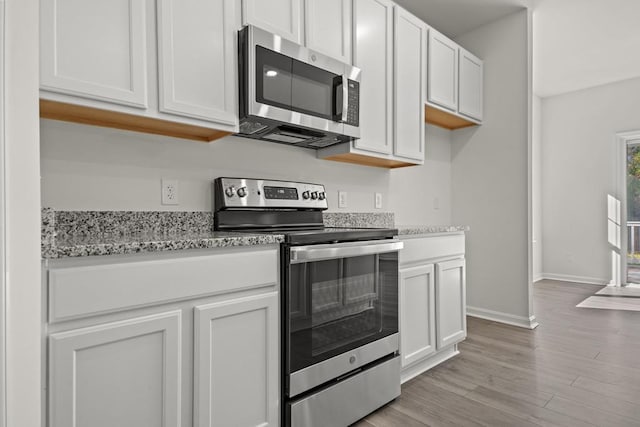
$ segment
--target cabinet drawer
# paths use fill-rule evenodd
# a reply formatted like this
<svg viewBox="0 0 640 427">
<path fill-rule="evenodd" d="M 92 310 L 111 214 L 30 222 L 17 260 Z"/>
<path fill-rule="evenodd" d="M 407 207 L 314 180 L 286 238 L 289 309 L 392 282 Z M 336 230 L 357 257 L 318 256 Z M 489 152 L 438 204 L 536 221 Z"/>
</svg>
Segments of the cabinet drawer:
<svg viewBox="0 0 640 427">
<path fill-rule="evenodd" d="M 401 238 L 404 244 L 404 248 L 400 251 L 399 258 L 400 265 L 406 265 L 424 260 L 456 256 L 464 256 L 465 248 L 465 238 L 464 234 L 456 234 L 454 235 L 442 235 L 426 237 L 410 238 Z"/>
<path fill-rule="evenodd" d="M 48 287 L 49 323 L 134 308 L 142 306 L 275 284 L 278 280 L 278 250 L 274 249 L 229 250 L 213 254 L 194 256 L 155 259 L 140 261 L 123 261 L 90 265 L 62 267 L 53 267 L 48 270 Z"/>
</svg>

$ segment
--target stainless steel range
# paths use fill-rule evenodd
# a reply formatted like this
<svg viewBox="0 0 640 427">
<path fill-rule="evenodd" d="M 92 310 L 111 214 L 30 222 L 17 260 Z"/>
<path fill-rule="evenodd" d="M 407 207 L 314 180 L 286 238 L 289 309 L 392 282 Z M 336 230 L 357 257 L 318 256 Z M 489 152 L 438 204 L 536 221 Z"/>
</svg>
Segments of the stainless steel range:
<svg viewBox="0 0 640 427">
<path fill-rule="evenodd" d="M 370 228 L 327 228 L 323 226 L 322 211 L 328 208 L 324 186 L 318 184 L 237 178 L 217 178 L 214 183 L 215 225 L 217 230 L 271 232 L 285 235 L 281 249 L 282 407 L 284 424 L 288 426 L 347 426 L 400 395 L 400 370 L 398 334 L 398 253 L 403 244 L 396 239 L 397 230 Z"/>
</svg>

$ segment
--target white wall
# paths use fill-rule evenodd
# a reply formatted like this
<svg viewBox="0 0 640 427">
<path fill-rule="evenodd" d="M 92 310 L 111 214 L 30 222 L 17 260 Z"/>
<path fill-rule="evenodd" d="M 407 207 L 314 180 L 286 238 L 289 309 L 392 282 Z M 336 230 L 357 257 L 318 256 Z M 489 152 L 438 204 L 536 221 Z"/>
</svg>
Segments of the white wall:
<svg viewBox="0 0 640 427">
<path fill-rule="evenodd" d="M 326 184 L 330 211 L 367 212 L 374 211 L 374 192 L 383 192 L 383 211 L 392 211 L 389 201 L 389 170 L 316 159 L 315 151 L 242 138 L 229 137 L 210 143 L 204 143 L 167 137 L 41 119 L 41 137 L 42 205 L 61 210 L 153 210 L 208 211 L 212 209 L 212 180 L 219 176 L 237 176 L 308 181 Z M 179 206 L 161 206 L 160 201 L 160 181 L 162 177 L 179 179 Z M 347 209 L 337 209 L 337 190 L 345 190 L 349 193 Z"/>
<path fill-rule="evenodd" d="M 394 209 L 397 223 L 403 225 L 420 224 L 447 225 L 451 224 L 451 131 L 430 125 L 426 125 L 425 160 L 424 165 L 413 167 L 395 169 L 391 171 L 390 188 L 390 202 Z"/>
<path fill-rule="evenodd" d="M 41 119 L 41 149 L 42 205 L 61 210 L 184 210 L 211 211 L 211 181 L 218 176 L 244 176 L 280 179 L 289 179 L 323 183 L 327 188 L 330 211 L 361 212 L 395 212 L 398 224 L 451 224 L 450 193 L 450 131 L 427 125 L 426 165 L 392 170 L 316 159 L 314 151 L 242 138 L 228 137 L 209 144 L 158 136 Z M 160 181 L 162 177 L 179 179 L 180 205 L 163 207 L 160 202 Z M 348 206 L 344 210 L 337 207 L 337 190 L 347 190 Z M 383 192 L 383 209 L 374 209 L 374 192 Z M 439 209 L 434 209 L 434 201 L 437 197 Z"/>
<path fill-rule="evenodd" d="M 532 199 L 533 233 L 533 255 L 532 260 L 533 280 L 536 281 L 542 279 L 543 270 L 542 259 L 543 246 L 542 233 L 542 128 L 542 100 L 537 95 L 533 99 L 533 108 L 532 117 L 533 121 L 532 128 L 532 157 L 531 161 L 532 165 Z"/>
<path fill-rule="evenodd" d="M 5 22 L 6 26 L 5 91 L 4 107 L 5 131 L 5 197 L 4 201 L 6 236 L 5 246 L 6 266 L 6 347 L 7 351 L 6 368 L 6 426 L 35 427 L 41 425 L 41 330 L 40 219 L 38 96 L 38 44 L 39 0 L 7 0 Z"/>
<path fill-rule="evenodd" d="M 640 79 L 633 79 L 543 99 L 542 104 L 542 173 L 543 273 L 545 277 L 591 283 L 608 283 L 611 277 L 610 254 L 607 237 L 607 194 L 616 194 L 613 168 L 615 137 L 616 132 L 640 130 Z"/>
<path fill-rule="evenodd" d="M 484 124 L 479 127 L 458 130 L 453 133 L 452 160 L 452 201 L 453 223 L 470 224 L 471 230 L 467 236 L 467 301 L 470 314 L 510 322 L 527 327 L 531 326 L 529 306 L 529 171 L 530 59 L 529 45 L 530 37 L 530 19 L 528 10 L 523 10 L 458 37 L 456 41 L 484 60 Z"/>
</svg>

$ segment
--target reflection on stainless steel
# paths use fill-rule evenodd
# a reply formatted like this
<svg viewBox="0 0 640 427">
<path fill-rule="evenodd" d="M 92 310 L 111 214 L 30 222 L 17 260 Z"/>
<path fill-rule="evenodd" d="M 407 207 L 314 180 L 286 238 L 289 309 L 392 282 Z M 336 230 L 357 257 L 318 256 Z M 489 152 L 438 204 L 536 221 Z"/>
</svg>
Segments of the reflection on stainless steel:
<svg viewBox="0 0 640 427">
<path fill-rule="evenodd" d="M 289 404 L 290 418 L 290 427 L 327 427 L 346 426 L 351 424 L 392 400 L 400 396 L 400 364 L 399 355 L 359 373 L 315 394 Z"/>
<path fill-rule="evenodd" d="M 289 385 L 289 396 L 294 397 L 301 393 L 370 363 L 380 358 L 393 353 L 399 349 L 399 337 L 397 333 L 352 350 L 339 355 L 290 374 Z M 355 362 L 351 364 L 350 359 L 355 356 Z"/>
<path fill-rule="evenodd" d="M 403 242 L 395 241 L 390 243 L 386 243 L 368 242 L 370 243 L 355 242 L 332 244 L 305 246 L 295 247 L 291 249 L 291 264 L 295 264 L 312 261 L 316 261 L 335 258 L 350 257 L 383 253 L 397 251 L 403 248 Z"/>
</svg>

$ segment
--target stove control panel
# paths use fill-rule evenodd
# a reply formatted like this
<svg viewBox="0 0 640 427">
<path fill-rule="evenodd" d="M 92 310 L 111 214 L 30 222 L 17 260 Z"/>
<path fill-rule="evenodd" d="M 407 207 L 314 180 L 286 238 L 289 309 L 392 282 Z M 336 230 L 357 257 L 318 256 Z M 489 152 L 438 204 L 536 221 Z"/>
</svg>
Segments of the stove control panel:
<svg viewBox="0 0 640 427">
<path fill-rule="evenodd" d="M 287 181 L 268 180 L 241 178 L 228 178 L 217 178 L 214 182 L 214 196 L 217 210 L 228 208 L 265 208 L 280 209 L 284 208 L 326 210 L 328 206 L 324 185 L 317 184 Z"/>
</svg>

